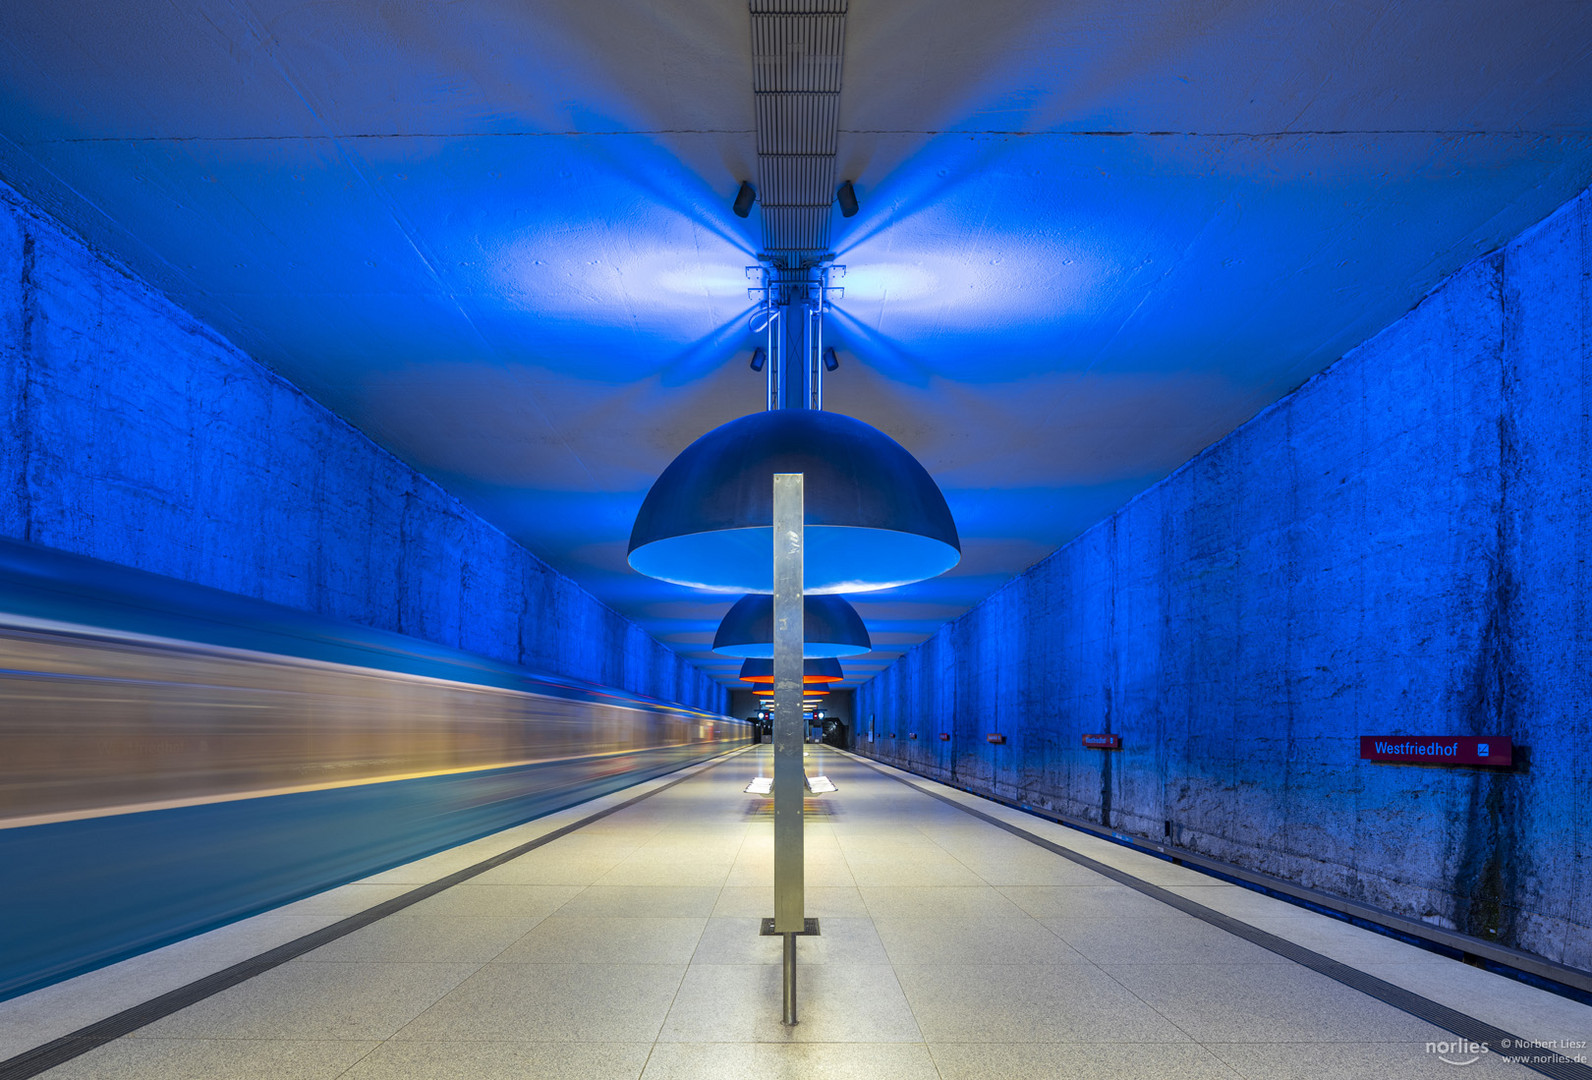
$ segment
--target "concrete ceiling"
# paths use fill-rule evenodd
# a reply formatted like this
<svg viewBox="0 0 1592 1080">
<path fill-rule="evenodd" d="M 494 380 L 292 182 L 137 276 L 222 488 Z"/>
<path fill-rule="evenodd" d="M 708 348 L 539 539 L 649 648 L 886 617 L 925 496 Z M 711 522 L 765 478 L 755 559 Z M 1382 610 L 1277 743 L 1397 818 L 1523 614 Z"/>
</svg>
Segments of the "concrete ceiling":
<svg viewBox="0 0 1592 1080">
<path fill-rule="evenodd" d="M 0 8 L 0 176 L 657 637 L 729 680 L 739 666 L 706 651 L 729 597 L 698 596 L 630 573 L 624 551 L 634 513 L 653 478 L 696 435 L 761 406 L 743 272 L 759 247 L 758 218 L 736 219 L 728 205 L 756 162 L 747 6 L 735 0 L 413 0 L 117 0 L 17 0 Z M 963 533 L 965 560 L 944 578 L 856 600 L 880 648 L 846 668 L 858 681 L 1408 310 L 1446 275 L 1540 219 L 1592 180 L 1592 4 L 1568 2 L 1142 3 L 1120 0 L 853 0 L 847 26 L 838 164 L 863 206 L 832 229 L 847 290 L 828 332 L 843 361 L 825 387 L 828 406 L 879 426 L 911 449 L 942 484 Z"/>
</svg>

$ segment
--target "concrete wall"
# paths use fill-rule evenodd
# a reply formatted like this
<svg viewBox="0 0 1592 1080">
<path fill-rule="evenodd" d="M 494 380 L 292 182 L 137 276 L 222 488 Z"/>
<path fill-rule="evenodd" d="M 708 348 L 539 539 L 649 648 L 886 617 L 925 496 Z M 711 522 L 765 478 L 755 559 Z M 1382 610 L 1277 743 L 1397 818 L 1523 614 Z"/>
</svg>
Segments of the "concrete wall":
<svg viewBox="0 0 1592 1080">
<path fill-rule="evenodd" d="M 1588 409 L 1592 406 L 1592 202 L 1585 194 L 1505 248 L 1457 272 L 1411 313 L 915 649 L 860 690 L 855 710 L 864 734 L 872 717 L 879 739 L 858 747 L 919 772 L 1158 839 L 1578 966 L 1592 969 L 1592 619 L 1592 507 Z M 1506 734 L 1525 747 L 1513 771 L 1378 764 L 1358 760 L 1359 734 Z M 1082 749 L 1081 733 L 1120 732 L 1121 752 Z"/>
<path fill-rule="evenodd" d="M 724 688 L 490 526 L 437 487 L 160 296 L 39 215 L 12 188 L 0 189 L 0 534 L 421 638 L 536 669 L 719 711 L 728 704 Z"/>
</svg>

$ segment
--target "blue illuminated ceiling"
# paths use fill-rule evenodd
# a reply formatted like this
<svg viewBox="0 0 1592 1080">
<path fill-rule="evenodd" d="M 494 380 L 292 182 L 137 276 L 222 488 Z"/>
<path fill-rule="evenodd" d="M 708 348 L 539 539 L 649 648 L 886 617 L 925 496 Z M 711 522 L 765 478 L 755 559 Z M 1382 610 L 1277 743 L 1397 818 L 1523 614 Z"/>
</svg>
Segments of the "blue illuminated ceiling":
<svg viewBox="0 0 1592 1080">
<path fill-rule="evenodd" d="M 0 8 L 0 174 L 193 312 L 671 646 L 732 680 L 741 662 L 706 652 L 729 597 L 699 596 L 628 571 L 624 544 L 651 480 L 696 435 L 762 405 L 762 379 L 750 372 L 744 268 L 760 245 L 757 214 L 743 222 L 728 207 L 756 160 L 747 7 L 732 0 L 362 2 L 17 0 Z M 847 291 L 830 330 L 843 364 L 826 386 L 827 405 L 879 426 L 913 451 L 943 486 L 964 538 L 965 562 L 943 579 L 856 599 L 878 650 L 845 668 L 864 677 L 1402 314 L 1446 275 L 1544 216 L 1592 180 L 1592 5 L 1559 3 L 1163 4 L 854 0 L 847 24 L 838 173 L 855 181 L 863 211 L 832 226 Z"/>
</svg>

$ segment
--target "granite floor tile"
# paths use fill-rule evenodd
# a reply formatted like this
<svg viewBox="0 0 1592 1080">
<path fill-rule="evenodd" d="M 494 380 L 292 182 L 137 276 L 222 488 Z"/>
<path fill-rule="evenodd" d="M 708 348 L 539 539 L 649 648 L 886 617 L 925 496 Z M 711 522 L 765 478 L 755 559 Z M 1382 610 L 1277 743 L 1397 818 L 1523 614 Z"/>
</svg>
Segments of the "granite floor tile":
<svg viewBox="0 0 1592 1080">
<path fill-rule="evenodd" d="M 492 964 L 480 969 L 398 1032 L 395 1038 L 405 1041 L 498 1041 L 629 1042 L 654 1040 L 679 988 L 683 967 L 679 965 L 572 964 Z"/>
<path fill-rule="evenodd" d="M 880 940 L 893 963 L 903 965 L 1004 964 L 1064 964 L 1085 962 L 1084 958 L 1057 935 L 1035 920 L 1009 918 L 985 919 L 892 919 L 881 917 L 874 920 Z"/>
<path fill-rule="evenodd" d="M 479 875 L 472 881 L 480 885 L 589 885 L 618 865 L 629 853 L 601 854 L 573 852 L 538 858 L 528 856 L 517 859 Z"/>
<path fill-rule="evenodd" d="M 1578 1050 L 1592 1065 L 1592 1007 L 1488 971 L 1451 961 L 1446 965 L 1404 964 L 1359 964 L 1361 970 L 1455 1009 L 1474 1015 L 1520 1038 L 1545 1042 L 1571 1040 L 1587 1044 Z"/>
<path fill-rule="evenodd" d="M 847 864 L 853 878 L 859 887 L 884 887 L 897 886 L 920 887 L 988 887 L 982 878 L 960 862 L 940 852 L 940 854 L 917 858 L 866 859 L 851 855 L 847 855 Z"/>
<path fill-rule="evenodd" d="M 850 1043 L 919 1042 L 921 1036 L 894 973 L 889 965 L 812 965 L 800 970 L 797 1025 L 788 1028 L 781 1020 L 781 969 L 774 965 L 693 965 L 688 971 L 659 1038 L 660 1042 L 797 1042 Z"/>
<path fill-rule="evenodd" d="M 618 863 L 593 884 L 603 886 L 722 886 L 729 875 L 732 864 L 730 859 L 680 859 L 661 857 L 634 857 Z"/>
<path fill-rule="evenodd" d="M 283 964 L 134 1032 L 132 1038 L 278 1040 L 379 1040 L 388 1038 L 468 978 L 478 965 L 433 963 L 294 963 Z"/>
<path fill-rule="evenodd" d="M 1188 1041 L 1189 1036 L 1100 970 L 1086 964 L 1046 965 L 897 965 L 896 973 L 927 1042 L 1062 1042 L 1115 1041 L 1145 1043 Z"/>
<path fill-rule="evenodd" d="M 414 885 L 406 883 L 391 883 L 375 884 L 357 881 L 272 909 L 272 916 L 314 916 L 325 915 L 346 916 L 356 914 L 383 902 L 411 891 Z"/>
<path fill-rule="evenodd" d="M 532 929 L 539 920 L 534 918 L 459 918 L 443 916 L 418 916 L 404 919 L 390 918 L 381 920 L 300 956 L 294 963 L 336 962 L 449 963 L 481 964 L 493 959 Z"/>
<path fill-rule="evenodd" d="M 942 1080 L 1014 1080 L 1019 1077 L 1049 1080 L 1245 1080 L 1245 1076 L 1206 1049 L 1191 1043 L 1006 1043 L 972 1043 L 931 1043 L 929 1047 Z"/>
<path fill-rule="evenodd" d="M 999 891 L 989 885 L 938 887 L 908 886 L 859 886 L 859 891 L 871 917 L 876 919 L 945 918 L 1029 918 L 1028 914 Z"/>
<path fill-rule="evenodd" d="M 1089 919 L 1075 918 L 1047 918 L 1039 921 L 1086 958 L 1099 964 L 1278 964 L 1293 965 L 1293 961 L 1210 924 L 1194 918 L 1143 920 L 1124 918 Z"/>
<path fill-rule="evenodd" d="M 1000 892 L 1032 917 L 1039 918 L 1117 918 L 1147 920 L 1192 920 L 1189 916 L 1126 886 L 1115 884 L 1097 886 L 1060 887 L 1050 886 L 1001 886 Z"/>
<path fill-rule="evenodd" d="M 1274 918 L 1251 917 L 1242 920 L 1249 925 L 1340 961 L 1362 967 L 1368 964 L 1427 964 L 1447 969 L 1454 963 L 1452 959 L 1328 917 L 1306 912 L 1302 917 Z"/>
<path fill-rule="evenodd" d="M 1167 890 L 1209 908 L 1247 921 L 1254 918 L 1280 919 L 1293 918 L 1318 919 L 1324 917 L 1307 909 L 1241 886 L 1222 885 L 1197 888 L 1174 886 Z"/>
<path fill-rule="evenodd" d="M 559 916 L 596 918 L 615 917 L 704 918 L 711 914 L 718 902 L 721 889 L 715 886 L 678 886 L 594 885 L 580 891 L 558 910 Z"/>
<path fill-rule="evenodd" d="M 164 957 L 173 962 L 214 963 L 217 969 L 255 956 L 337 922 L 348 916 L 330 914 L 312 915 L 284 915 L 266 914 L 235 923 L 177 942 L 163 950 Z"/>
<path fill-rule="evenodd" d="M 1199 1042 L 1311 1043 L 1424 1042 L 1439 1036 L 1438 1028 L 1313 971 L 1293 964 L 1193 964 L 1171 965 L 1133 965 L 1102 965 L 1102 969 Z"/>
<path fill-rule="evenodd" d="M 47 1080 L 335 1080 L 380 1045 L 373 1041 L 190 1039 L 123 1039 L 100 1047 L 44 1073 Z"/>
<path fill-rule="evenodd" d="M 420 1041 L 395 1039 L 379 1046 L 345 1074 L 343 1080 L 547 1080 L 637 1080 L 653 1047 L 649 1041 L 627 1042 Z"/>
<path fill-rule="evenodd" d="M 805 890 L 804 905 L 806 915 L 814 917 L 867 917 L 868 911 L 859 891 L 855 887 L 810 886 Z M 712 912 L 715 917 L 773 917 L 773 892 L 770 884 L 757 886 L 726 886 L 720 893 Z"/>
<path fill-rule="evenodd" d="M 449 917 L 454 918 L 537 919 L 549 915 L 580 893 L 581 887 L 573 885 L 486 885 L 468 882 L 454 886 L 409 907 L 390 917 L 396 919 Z"/>
<path fill-rule="evenodd" d="M 8 1058 L 212 974 L 229 964 L 222 960 L 174 961 L 160 952 L 142 955 L 0 1003 L 0 1060 Z"/>
<path fill-rule="evenodd" d="M 698 918 L 609 917 L 605 918 L 554 916 L 542 921 L 496 957 L 496 963 L 611 964 L 662 964 L 682 966 L 691 960 L 708 919 Z"/>
<path fill-rule="evenodd" d="M 847 964 L 884 965 L 890 962 L 871 920 L 864 918 L 820 917 L 820 935 L 800 938 L 798 959 L 799 967 L 818 964 Z M 782 938 L 760 936 L 760 917 L 711 918 L 692 959 L 692 964 L 783 964 Z"/>
<path fill-rule="evenodd" d="M 733 1078 L 751 1080 L 940 1080 L 927 1047 L 917 1043 L 851 1043 L 775 1042 L 721 1043 L 661 1043 L 653 1051 L 642 1080 L 716 1080 Z"/>
</svg>

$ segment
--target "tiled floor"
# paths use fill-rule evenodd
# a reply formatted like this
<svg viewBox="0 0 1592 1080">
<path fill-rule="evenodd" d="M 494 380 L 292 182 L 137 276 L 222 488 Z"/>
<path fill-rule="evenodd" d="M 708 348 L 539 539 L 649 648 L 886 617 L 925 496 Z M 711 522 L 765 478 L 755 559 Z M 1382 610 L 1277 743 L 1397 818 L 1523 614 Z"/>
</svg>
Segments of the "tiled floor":
<svg viewBox="0 0 1592 1080">
<path fill-rule="evenodd" d="M 807 822 L 808 913 L 822 919 L 822 937 L 800 940 L 800 1025 L 780 1024 L 779 939 L 758 937 L 758 918 L 772 913 L 772 820 L 743 788 L 768 749 L 735 758 L 506 864 L 48 1072 L 49 1078 L 332 1080 L 560 1078 L 893 1080 L 897 1078 L 1397 1078 L 1535 1075 L 1494 1055 L 1462 1068 L 1426 1048 L 1453 1035 L 1000 830 L 845 757 L 814 747 L 809 771 L 826 773 L 841 786 Z M 937 789 L 1106 863 L 1529 1038 L 1592 1039 L 1592 1010 L 985 801 Z M 0 1057 L 125 1007 L 133 987 L 152 995 L 557 827 L 544 820 L 0 1006 Z"/>
</svg>

